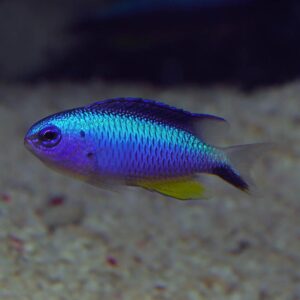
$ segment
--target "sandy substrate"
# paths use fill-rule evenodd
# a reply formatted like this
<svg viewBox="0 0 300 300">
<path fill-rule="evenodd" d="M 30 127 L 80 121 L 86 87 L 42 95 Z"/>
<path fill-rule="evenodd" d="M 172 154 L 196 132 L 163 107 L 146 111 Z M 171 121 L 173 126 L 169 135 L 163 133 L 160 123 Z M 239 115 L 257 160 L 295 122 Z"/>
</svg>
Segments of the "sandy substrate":
<svg viewBox="0 0 300 300">
<path fill-rule="evenodd" d="M 166 300 L 228 299 L 259 300 L 295 300 L 300 299 L 300 135 L 300 83 L 244 94 L 235 90 L 220 88 L 202 89 L 194 87 L 185 87 L 167 90 L 157 89 L 150 86 L 113 85 L 95 81 L 88 84 L 46 84 L 35 86 L 0 86 L 0 93 L 0 259 L 0 300 L 78 299 L 83 300 Z M 43 165 L 23 147 L 23 136 L 32 123 L 45 116 L 64 109 L 84 105 L 94 101 L 116 96 L 137 96 L 161 100 L 194 112 L 211 113 L 225 117 L 231 123 L 231 130 L 224 143 L 228 145 L 265 141 L 280 142 L 282 150 L 267 155 L 254 166 L 255 179 L 260 189 L 259 196 L 250 197 L 215 179 L 215 196 L 208 201 L 181 202 L 139 189 L 123 188 L 113 192 L 101 190 L 55 173 Z"/>
</svg>

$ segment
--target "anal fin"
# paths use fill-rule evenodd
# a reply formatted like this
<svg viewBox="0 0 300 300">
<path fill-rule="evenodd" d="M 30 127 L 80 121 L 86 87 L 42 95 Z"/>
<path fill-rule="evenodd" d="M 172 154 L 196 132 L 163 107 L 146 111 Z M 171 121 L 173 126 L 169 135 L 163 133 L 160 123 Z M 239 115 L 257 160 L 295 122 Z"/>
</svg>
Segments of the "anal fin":
<svg viewBox="0 0 300 300">
<path fill-rule="evenodd" d="M 191 178 L 182 178 L 180 179 L 172 180 L 152 181 L 154 180 L 148 181 L 143 181 L 138 183 L 137 185 L 146 189 L 160 193 L 167 196 L 181 200 L 200 199 L 207 198 L 204 186 L 199 182 Z"/>
</svg>

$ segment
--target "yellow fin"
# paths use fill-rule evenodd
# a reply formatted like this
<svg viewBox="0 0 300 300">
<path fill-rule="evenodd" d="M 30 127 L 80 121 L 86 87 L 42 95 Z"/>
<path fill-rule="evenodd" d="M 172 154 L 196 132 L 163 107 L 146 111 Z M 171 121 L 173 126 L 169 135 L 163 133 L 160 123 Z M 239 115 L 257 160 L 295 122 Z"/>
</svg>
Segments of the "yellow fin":
<svg viewBox="0 0 300 300">
<path fill-rule="evenodd" d="M 181 179 L 173 180 L 151 181 L 147 181 L 139 182 L 138 185 L 149 190 L 155 191 L 164 195 L 175 198 L 180 200 L 199 199 L 208 198 L 205 192 L 205 188 L 202 184 L 195 180 L 190 178 L 183 178 Z"/>
</svg>

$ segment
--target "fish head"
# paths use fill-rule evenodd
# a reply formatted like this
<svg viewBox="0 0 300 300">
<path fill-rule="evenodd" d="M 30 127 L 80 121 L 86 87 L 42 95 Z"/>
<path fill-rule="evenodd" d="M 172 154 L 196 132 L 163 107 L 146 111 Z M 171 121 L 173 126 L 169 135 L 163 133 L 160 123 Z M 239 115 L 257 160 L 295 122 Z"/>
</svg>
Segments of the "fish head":
<svg viewBox="0 0 300 300">
<path fill-rule="evenodd" d="M 85 131 L 89 131 L 85 122 L 75 114 L 62 112 L 45 118 L 32 125 L 26 134 L 24 140 L 25 147 L 45 164 L 50 167 L 58 171 L 77 177 L 88 177 L 95 170 L 96 164 L 92 140 L 90 142 Z"/>
</svg>

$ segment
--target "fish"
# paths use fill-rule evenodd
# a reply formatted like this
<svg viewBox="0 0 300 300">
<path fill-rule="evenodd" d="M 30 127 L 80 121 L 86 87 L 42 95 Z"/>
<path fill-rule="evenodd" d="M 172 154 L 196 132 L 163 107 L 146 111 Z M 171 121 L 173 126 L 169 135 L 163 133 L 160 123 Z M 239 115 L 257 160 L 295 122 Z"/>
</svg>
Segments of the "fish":
<svg viewBox="0 0 300 300">
<path fill-rule="evenodd" d="M 85 106 L 67 110 L 50 115 L 33 124 L 25 135 L 24 141 L 25 147 L 50 168 L 100 187 L 105 184 L 136 186 L 162 194 L 169 197 L 181 200 L 198 199 L 206 199 L 209 194 L 206 185 L 199 180 L 198 174 L 218 176 L 233 186 L 250 194 L 253 183 L 249 173 L 250 167 L 256 159 L 266 148 L 266 143 L 250 144 L 226 147 L 215 146 L 214 138 L 228 128 L 228 122 L 224 119 L 215 115 L 193 113 L 152 100 L 140 98 L 123 97 L 99 101 Z"/>
</svg>

